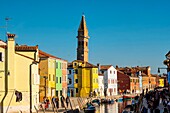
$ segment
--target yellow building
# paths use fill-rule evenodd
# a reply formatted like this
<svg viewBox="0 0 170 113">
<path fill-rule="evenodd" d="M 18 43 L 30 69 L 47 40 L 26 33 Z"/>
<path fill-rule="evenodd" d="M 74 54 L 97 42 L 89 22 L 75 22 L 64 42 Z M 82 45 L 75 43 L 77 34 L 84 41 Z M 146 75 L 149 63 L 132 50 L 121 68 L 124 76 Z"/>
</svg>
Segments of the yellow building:
<svg viewBox="0 0 170 113">
<path fill-rule="evenodd" d="M 51 55 L 40 50 L 39 51 L 40 62 L 39 65 L 40 81 L 40 99 L 41 103 L 43 101 L 43 97 L 48 97 L 50 100 L 52 96 L 55 96 L 56 89 L 55 85 L 56 73 L 55 75 L 56 70 L 55 72 L 56 69 L 55 66 L 57 57 Z"/>
<path fill-rule="evenodd" d="M 3 113 L 12 113 L 21 111 L 24 112 L 30 112 L 35 111 L 34 107 L 38 107 L 39 99 L 39 85 L 38 64 L 38 59 L 39 61 L 38 54 L 38 46 L 29 46 L 23 45 L 25 46 L 18 46 L 20 45 L 15 46 L 15 34 L 8 34 L 8 39 L 7 44 L 4 44 L 0 45 L 0 112 Z"/>
<path fill-rule="evenodd" d="M 86 62 L 80 60 L 76 60 L 72 62 L 72 64 L 74 71 L 74 84 L 75 92 L 77 97 L 88 97 L 92 91 L 92 93 L 95 91 L 97 95 L 98 89 L 98 67 L 94 65 L 87 62 Z"/>
</svg>

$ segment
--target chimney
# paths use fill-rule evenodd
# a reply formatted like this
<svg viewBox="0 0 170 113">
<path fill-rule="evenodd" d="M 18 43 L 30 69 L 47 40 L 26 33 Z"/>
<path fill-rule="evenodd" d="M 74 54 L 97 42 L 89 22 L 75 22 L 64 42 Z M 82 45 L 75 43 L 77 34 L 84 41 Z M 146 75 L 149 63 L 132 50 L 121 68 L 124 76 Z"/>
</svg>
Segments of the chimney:
<svg viewBox="0 0 170 113">
<path fill-rule="evenodd" d="M 8 68 L 7 66 L 7 72 L 9 76 L 9 80 L 10 86 L 9 84 L 9 89 L 15 89 L 15 75 L 14 71 L 15 63 L 15 39 L 14 41 L 15 34 L 7 34 L 8 38 L 7 45 L 7 64 Z"/>
<path fill-rule="evenodd" d="M 99 74 L 100 72 L 100 63 L 97 63 L 98 71 Z"/>
</svg>

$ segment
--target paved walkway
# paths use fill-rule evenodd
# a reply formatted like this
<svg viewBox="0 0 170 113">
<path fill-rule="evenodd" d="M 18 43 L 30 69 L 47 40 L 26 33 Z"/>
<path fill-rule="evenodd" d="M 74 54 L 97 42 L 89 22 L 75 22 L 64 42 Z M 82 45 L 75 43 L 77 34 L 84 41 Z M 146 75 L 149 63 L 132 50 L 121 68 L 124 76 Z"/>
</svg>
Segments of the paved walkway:
<svg viewBox="0 0 170 113">
<path fill-rule="evenodd" d="M 83 106 L 86 104 L 87 100 L 86 98 L 75 97 L 71 97 L 70 99 L 71 105 L 69 102 L 69 104 L 68 108 L 61 107 L 61 103 L 59 100 L 59 107 L 58 112 L 57 112 L 56 108 L 54 111 L 52 106 L 50 103 L 50 107 L 44 111 L 43 110 L 39 110 L 38 113 L 61 113 L 65 112 L 67 110 L 71 110 L 71 106 L 72 106 L 72 110 L 73 108 L 74 110 L 77 109 L 81 110 L 79 109 L 84 107 Z M 65 105 L 66 107 L 66 102 Z"/>
</svg>

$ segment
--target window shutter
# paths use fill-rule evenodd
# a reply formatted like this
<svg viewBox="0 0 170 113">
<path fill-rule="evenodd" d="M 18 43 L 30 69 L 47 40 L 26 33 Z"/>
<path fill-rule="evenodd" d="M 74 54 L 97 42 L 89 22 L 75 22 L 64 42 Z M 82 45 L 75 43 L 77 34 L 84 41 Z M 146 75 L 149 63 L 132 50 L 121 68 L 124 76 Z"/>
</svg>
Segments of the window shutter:
<svg viewBox="0 0 170 113">
<path fill-rule="evenodd" d="M 2 61 L 6 60 L 5 59 L 4 56 L 5 58 L 5 54 L 3 53 L 2 53 Z"/>
</svg>

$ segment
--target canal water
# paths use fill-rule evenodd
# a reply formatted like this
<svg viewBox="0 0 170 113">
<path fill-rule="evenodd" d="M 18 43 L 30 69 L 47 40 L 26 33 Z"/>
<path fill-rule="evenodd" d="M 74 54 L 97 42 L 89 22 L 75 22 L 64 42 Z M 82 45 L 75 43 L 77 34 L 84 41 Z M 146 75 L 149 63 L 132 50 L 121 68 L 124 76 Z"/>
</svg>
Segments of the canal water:
<svg viewBox="0 0 170 113">
<path fill-rule="evenodd" d="M 96 112 L 94 113 L 122 113 L 123 109 L 127 106 L 125 105 L 131 105 L 131 100 L 127 101 L 121 102 L 114 102 L 114 104 L 101 104 L 100 107 L 96 108 Z"/>
</svg>

